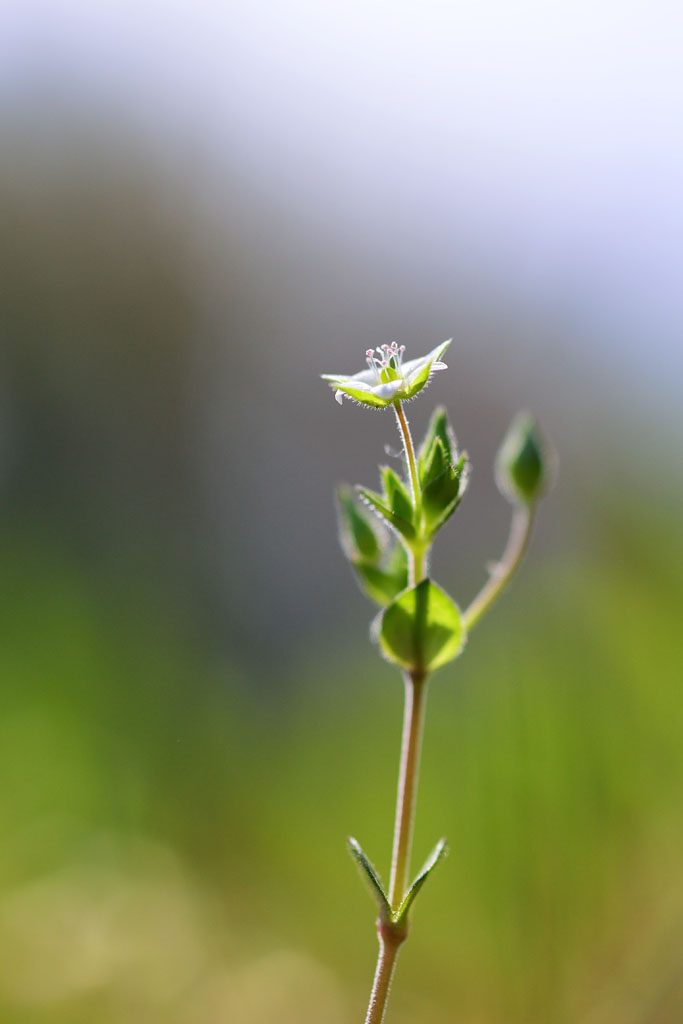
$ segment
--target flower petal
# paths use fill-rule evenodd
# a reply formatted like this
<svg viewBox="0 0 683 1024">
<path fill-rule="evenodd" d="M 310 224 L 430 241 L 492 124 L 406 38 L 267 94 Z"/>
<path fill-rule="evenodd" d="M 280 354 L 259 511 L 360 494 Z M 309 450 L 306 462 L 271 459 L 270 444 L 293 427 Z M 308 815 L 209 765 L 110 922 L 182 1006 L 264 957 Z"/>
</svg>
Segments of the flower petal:
<svg viewBox="0 0 683 1024">
<path fill-rule="evenodd" d="M 372 385 L 377 383 L 377 374 L 370 369 L 366 369 L 354 375 L 332 374 L 321 374 L 322 379 L 335 383 L 356 383 Z"/>
<path fill-rule="evenodd" d="M 413 374 L 426 363 L 431 364 L 440 360 L 442 356 L 453 340 L 449 339 L 435 348 L 425 356 L 402 363 L 402 372 L 405 377 L 409 377 Z"/>
<path fill-rule="evenodd" d="M 386 400 L 390 401 L 403 386 L 404 382 L 400 377 L 396 380 L 375 386 L 372 390 L 375 395 Z"/>
</svg>

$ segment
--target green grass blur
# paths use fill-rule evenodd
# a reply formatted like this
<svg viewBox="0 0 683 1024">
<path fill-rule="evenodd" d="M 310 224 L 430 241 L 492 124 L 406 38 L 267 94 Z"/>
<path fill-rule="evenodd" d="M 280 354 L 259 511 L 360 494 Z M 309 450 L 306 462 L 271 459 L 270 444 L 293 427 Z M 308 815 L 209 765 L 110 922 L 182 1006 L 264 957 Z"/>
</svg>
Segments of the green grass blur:
<svg viewBox="0 0 683 1024">
<path fill-rule="evenodd" d="M 64 552 L 15 528 L 2 543 L 0 639 L 0 1019 L 16 1024 L 310 1024 L 360 1021 L 375 960 L 373 907 L 344 848 L 344 834 L 355 834 L 383 873 L 388 867 L 401 711 L 401 682 L 361 637 L 353 650 L 314 643 L 304 659 L 286 665 L 276 687 L 263 687 L 235 666 L 209 659 L 164 590 L 103 586 Z M 683 729 L 680 537 L 674 519 L 648 525 L 605 503 L 602 544 L 581 563 L 556 561 L 521 575 L 508 596 L 474 634 L 461 661 L 436 675 L 430 697 L 416 839 L 416 863 L 444 833 L 451 853 L 418 899 L 411 938 L 402 953 L 390 1011 L 393 1024 L 580 1022 L 584 1024 L 670 1024 L 683 1018 Z"/>
<path fill-rule="evenodd" d="M 283 258 L 263 211 L 220 228 L 223 207 L 204 202 L 113 138 L 84 148 L 28 127 L 9 137 L 0 193 L 6 245 L 0 255 L 5 325 L 0 427 L 0 1021 L 17 1024 L 358 1024 L 365 1010 L 375 958 L 374 908 L 345 849 L 345 835 L 355 835 L 384 876 L 389 863 L 402 708 L 401 679 L 371 648 L 365 627 L 374 611 L 356 590 L 334 537 L 333 484 L 340 479 L 374 481 L 376 459 L 395 435 L 387 420 L 337 407 L 316 373 L 346 366 L 370 341 L 445 337 L 429 296 L 375 281 L 376 269 L 355 257 L 361 288 L 329 239 L 302 261 Z M 493 454 L 512 412 L 530 400 L 561 452 L 560 484 L 540 514 L 537 540 L 513 588 L 475 632 L 461 660 L 436 675 L 430 695 L 416 830 L 415 867 L 443 834 L 451 852 L 420 895 L 394 987 L 388 1024 L 673 1024 L 683 1019 L 683 656 L 680 497 L 661 485 L 674 463 L 663 435 L 620 387 L 616 364 L 608 364 L 609 393 L 580 362 L 577 378 L 566 375 L 561 343 L 549 341 L 539 368 L 509 335 L 509 311 L 498 297 L 498 331 L 490 340 L 488 294 L 472 337 L 488 339 L 475 359 L 458 350 L 448 384 L 436 383 L 475 462 L 474 481 L 456 528 L 437 543 L 436 579 L 459 600 L 466 600 L 506 513 L 489 477 Z M 472 326 L 451 303 L 449 280 L 443 321 L 467 338 Z M 519 324 L 553 339 L 552 326 L 530 314 Z M 297 251 L 299 236 L 280 231 L 284 251 Z M 229 208 L 243 208 L 220 174 Z M 430 411 L 416 404 L 416 434 Z M 336 307 L 325 289 L 337 281 Z"/>
</svg>

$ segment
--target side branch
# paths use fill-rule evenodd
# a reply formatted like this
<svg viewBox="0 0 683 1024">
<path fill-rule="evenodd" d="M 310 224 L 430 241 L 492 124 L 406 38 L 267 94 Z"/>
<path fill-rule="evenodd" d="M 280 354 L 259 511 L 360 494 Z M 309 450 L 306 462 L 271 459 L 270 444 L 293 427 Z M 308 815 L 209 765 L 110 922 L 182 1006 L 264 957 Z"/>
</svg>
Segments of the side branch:
<svg viewBox="0 0 683 1024">
<path fill-rule="evenodd" d="M 468 632 L 477 624 L 503 590 L 521 563 L 529 542 L 534 518 L 533 506 L 517 505 L 514 511 L 508 541 L 501 560 L 492 567 L 490 578 L 463 614 L 463 624 Z"/>
</svg>

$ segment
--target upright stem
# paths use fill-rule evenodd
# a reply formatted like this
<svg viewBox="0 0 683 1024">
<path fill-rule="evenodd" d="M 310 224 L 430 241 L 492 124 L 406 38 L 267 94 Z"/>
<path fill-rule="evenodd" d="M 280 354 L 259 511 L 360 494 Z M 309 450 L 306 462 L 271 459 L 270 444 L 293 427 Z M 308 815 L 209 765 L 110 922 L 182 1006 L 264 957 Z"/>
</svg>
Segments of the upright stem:
<svg viewBox="0 0 683 1024">
<path fill-rule="evenodd" d="M 426 699 L 426 678 L 424 674 L 415 672 L 411 673 L 406 672 L 404 677 L 405 689 L 405 700 L 401 755 L 398 785 L 389 898 L 392 910 L 397 910 L 406 892 L 413 832 L 421 747 Z"/>
<path fill-rule="evenodd" d="M 490 607 L 505 587 L 521 562 L 529 542 L 533 521 L 533 506 L 516 506 L 514 512 L 507 544 L 501 560 L 492 568 L 490 578 L 463 614 L 463 624 L 468 631 L 475 625 Z"/>
<path fill-rule="evenodd" d="M 376 970 L 366 1018 L 364 1024 L 381 1024 L 384 1018 L 390 988 L 398 953 L 402 940 L 383 935 L 380 929 L 380 947 Z"/>
<path fill-rule="evenodd" d="M 421 744 L 426 700 L 427 678 L 423 673 L 404 673 L 405 686 L 405 705 L 397 799 L 389 898 L 392 911 L 397 911 L 401 904 L 407 888 L 415 813 Z M 382 1024 L 398 951 L 407 934 L 406 927 L 379 921 L 378 926 L 380 950 L 365 1024 Z"/>
<path fill-rule="evenodd" d="M 415 523 L 419 539 L 422 527 L 422 498 L 413 442 L 408 422 L 400 401 L 393 403 L 407 459 L 411 489 L 415 511 Z M 424 577 L 426 548 L 418 542 L 410 548 L 410 585 L 416 585 Z"/>
<path fill-rule="evenodd" d="M 424 720 L 427 678 L 424 672 L 413 671 L 404 673 L 405 703 L 389 894 L 388 898 L 392 911 L 397 911 L 401 904 L 407 888 L 415 813 L 422 733 Z M 407 934 L 406 927 L 380 921 L 378 927 L 380 950 L 365 1024 L 379 1024 L 383 1021 L 392 977 L 399 949 Z M 394 406 L 407 460 L 414 508 L 417 541 L 410 549 L 410 584 L 415 585 L 424 578 L 427 548 L 422 539 L 422 500 L 415 453 L 409 426 L 400 402 L 396 401 Z"/>
<path fill-rule="evenodd" d="M 421 519 L 421 493 L 420 489 L 413 443 L 408 422 L 402 408 L 401 401 L 394 402 L 394 407 L 403 441 L 408 464 L 412 494 L 415 505 L 417 522 L 419 523 Z"/>
</svg>

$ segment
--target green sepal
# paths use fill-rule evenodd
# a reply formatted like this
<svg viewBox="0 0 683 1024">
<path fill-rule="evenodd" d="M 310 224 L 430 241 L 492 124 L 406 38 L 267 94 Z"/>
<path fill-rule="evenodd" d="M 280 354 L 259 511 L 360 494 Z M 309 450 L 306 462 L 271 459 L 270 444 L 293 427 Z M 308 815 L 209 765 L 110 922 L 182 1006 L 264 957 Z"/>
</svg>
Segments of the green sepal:
<svg viewBox="0 0 683 1024">
<path fill-rule="evenodd" d="M 363 879 L 369 887 L 371 894 L 377 903 L 379 911 L 379 918 L 384 923 L 392 922 L 392 913 L 389 901 L 377 872 L 358 842 L 352 837 L 347 837 L 348 848 L 360 871 Z"/>
<path fill-rule="evenodd" d="M 413 523 L 414 511 L 411 497 L 404 483 L 395 471 L 390 466 L 382 466 L 380 470 L 384 493 L 387 503 L 395 515 L 408 522 Z"/>
<path fill-rule="evenodd" d="M 404 591 L 378 617 L 373 629 L 385 657 L 408 671 L 424 673 L 433 671 L 449 662 L 459 654 L 464 644 L 465 634 L 459 609 L 450 597 L 436 584 L 427 578 L 415 586 Z"/>
<path fill-rule="evenodd" d="M 520 413 L 514 419 L 503 441 L 496 458 L 495 471 L 496 482 L 502 494 L 514 504 L 531 505 L 540 498 L 550 483 L 552 459 L 535 418 L 530 413 Z"/>
<path fill-rule="evenodd" d="M 393 602 L 397 595 L 406 588 L 408 581 L 408 568 L 406 560 L 404 565 L 394 570 L 382 568 L 360 562 L 353 565 L 361 587 L 374 602 L 384 607 Z M 400 545 L 396 542 L 396 548 L 402 550 Z"/>
<path fill-rule="evenodd" d="M 450 463 L 454 462 L 457 456 L 457 445 L 455 436 L 449 424 L 447 412 L 444 407 L 437 407 L 433 413 L 425 436 L 419 450 L 418 459 L 418 469 L 423 487 L 425 480 L 424 470 L 434 442 L 438 437 L 441 441 L 446 457 L 446 461 Z"/>
<path fill-rule="evenodd" d="M 371 389 L 354 387 L 352 380 L 348 383 L 341 381 L 330 375 L 322 375 L 324 379 L 330 380 L 335 388 L 357 402 L 378 409 L 384 409 L 393 402 L 394 398 L 386 399 L 374 394 Z"/>
<path fill-rule="evenodd" d="M 467 456 L 464 452 L 455 465 L 449 465 L 425 487 L 422 497 L 426 528 L 429 535 L 433 536 L 437 531 L 451 516 L 459 504 L 467 487 L 469 475 L 469 464 Z"/>
<path fill-rule="evenodd" d="M 416 897 L 428 877 L 439 862 L 448 852 L 446 840 L 442 838 L 437 844 L 427 859 L 412 883 L 398 909 L 393 915 L 393 922 L 398 925 L 406 924 L 407 916 Z"/>
<path fill-rule="evenodd" d="M 348 559 L 355 563 L 359 561 L 374 564 L 378 561 L 382 553 L 383 546 L 376 521 L 363 504 L 356 500 L 352 489 L 346 485 L 340 485 L 336 491 L 340 543 Z"/>
<path fill-rule="evenodd" d="M 415 528 L 411 522 L 398 515 L 394 511 L 386 502 L 382 496 L 371 490 L 357 485 L 356 491 L 365 503 L 375 510 L 380 517 L 399 534 L 407 540 L 412 540 L 415 536 Z"/>
</svg>

